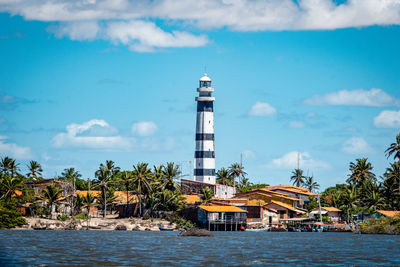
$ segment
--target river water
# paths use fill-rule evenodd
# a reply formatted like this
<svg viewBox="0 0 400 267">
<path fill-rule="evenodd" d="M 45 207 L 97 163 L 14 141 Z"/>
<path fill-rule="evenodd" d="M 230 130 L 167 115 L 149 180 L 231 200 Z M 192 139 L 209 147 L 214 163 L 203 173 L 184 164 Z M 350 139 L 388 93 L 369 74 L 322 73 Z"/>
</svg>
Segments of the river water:
<svg viewBox="0 0 400 267">
<path fill-rule="evenodd" d="M 362 266 L 381 265 L 400 266 L 400 236 L 378 235 L 361 235 L 349 233 L 303 233 L 281 232 L 216 232 L 214 237 L 184 237 L 178 236 L 178 232 L 148 232 L 126 231 L 19 231 L 1 230 L 0 235 L 0 265 L 52 265 L 108 265 L 120 266 L 125 265 L 166 265 L 170 266 L 193 265 L 234 265 L 238 266 L 251 265 L 313 265 L 317 266 L 326 265 L 351 265 Z"/>
</svg>

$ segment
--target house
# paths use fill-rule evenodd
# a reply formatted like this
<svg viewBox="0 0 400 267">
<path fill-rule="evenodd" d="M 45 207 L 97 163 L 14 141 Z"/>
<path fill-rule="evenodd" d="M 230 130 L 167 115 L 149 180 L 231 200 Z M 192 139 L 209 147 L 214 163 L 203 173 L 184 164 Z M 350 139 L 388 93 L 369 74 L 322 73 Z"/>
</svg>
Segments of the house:
<svg viewBox="0 0 400 267">
<path fill-rule="evenodd" d="M 372 215 L 377 218 L 386 217 L 394 217 L 398 215 L 400 215 L 400 211 L 394 211 L 382 210 L 378 210 Z"/>
<path fill-rule="evenodd" d="M 247 211 L 238 207 L 234 206 L 222 205 L 212 205 L 208 206 L 204 205 L 200 205 L 198 208 L 197 221 L 201 227 L 205 228 L 212 231 L 235 231 L 242 230 L 246 227 L 247 221 Z"/>
<path fill-rule="evenodd" d="M 294 198 L 299 199 L 297 203 L 297 207 L 302 209 L 306 209 L 307 205 L 310 201 L 310 197 L 314 197 L 319 195 L 308 190 L 304 188 L 294 186 L 290 185 L 280 184 L 279 185 L 269 186 L 266 187 L 267 190 L 279 193 L 281 193 L 287 196 Z"/>
<path fill-rule="evenodd" d="M 215 197 L 220 198 L 226 199 L 231 198 L 235 195 L 236 191 L 235 187 L 218 184 L 205 183 L 205 182 L 198 181 L 185 179 L 181 179 L 181 190 L 182 194 L 186 195 L 193 194 L 202 194 L 202 190 L 206 188 L 209 188 L 213 193 Z"/>
<path fill-rule="evenodd" d="M 321 215 L 326 216 L 328 216 L 333 223 L 337 223 L 341 221 L 341 210 L 334 207 L 321 207 Z M 319 209 L 314 209 L 310 214 L 314 216 L 315 214 L 319 214 Z"/>
</svg>

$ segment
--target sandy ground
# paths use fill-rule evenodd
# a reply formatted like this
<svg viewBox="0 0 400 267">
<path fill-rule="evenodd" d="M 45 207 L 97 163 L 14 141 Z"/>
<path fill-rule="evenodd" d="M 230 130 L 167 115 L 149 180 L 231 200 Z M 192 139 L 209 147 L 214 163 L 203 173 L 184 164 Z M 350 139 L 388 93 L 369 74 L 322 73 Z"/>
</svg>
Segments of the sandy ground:
<svg viewBox="0 0 400 267">
<path fill-rule="evenodd" d="M 122 219 L 112 218 L 92 218 L 88 221 L 84 220 L 73 220 L 71 219 L 63 222 L 58 220 L 39 218 L 25 217 L 27 225 L 19 227 L 13 229 L 20 230 L 67 230 L 87 230 L 89 227 L 89 230 L 126 230 L 149 231 L 159 231 L 159 227 L 172 229 L 176 229 L 177 226 L 165 220 L 159 219 L 154 219 L 144 220 L 140 218 Z"/>
</svg>

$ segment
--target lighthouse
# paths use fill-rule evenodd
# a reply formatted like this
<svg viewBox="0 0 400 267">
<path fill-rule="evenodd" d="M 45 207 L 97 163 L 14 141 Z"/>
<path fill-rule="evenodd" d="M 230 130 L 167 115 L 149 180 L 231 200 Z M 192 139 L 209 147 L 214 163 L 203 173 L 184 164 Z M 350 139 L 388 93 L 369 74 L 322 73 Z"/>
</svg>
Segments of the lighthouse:
<svg viewBox="0 0 400 267">
<path fill-rule="evenodd" d="M 197 105 L 196 133 L 195 138 L 194 172 L 194 180 L 196 181 L 214 184 L 216 183 L 215 172 L 215 157 L 214 134 L 214 127 L 213 104 L 215 98 L 211 96 L 214 90 L 211 86 L 211 79 L 206 74 L 200 79 L 198 91 L 200 95 L 195 98 Z"/>
</svg>

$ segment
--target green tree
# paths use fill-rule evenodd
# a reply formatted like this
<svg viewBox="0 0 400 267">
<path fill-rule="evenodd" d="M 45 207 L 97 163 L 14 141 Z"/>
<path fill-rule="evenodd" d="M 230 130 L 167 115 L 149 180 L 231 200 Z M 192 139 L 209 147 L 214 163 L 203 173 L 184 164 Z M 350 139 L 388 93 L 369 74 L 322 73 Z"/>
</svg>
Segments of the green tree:
<svg viewBox="0 0 400 267">
<path fill-rule="evenodd" d="M 233 186 L 233 177 L 231 174 L 230 170 L 223 168 L 221 168 L 221 169 L 217 171 L 216 176 L 216 182 L 219 184 L 230 186 Z"/>
<path fill-rule="evenodd" d="M 152 180 L 154 176 L 150 169 L 148 168 L 148 164 L 146 163 L 139 163 L 135 166 L 133 166 L 134 170 L 133 171 L 133 181 L 139 202 L 139 212 L 140 216 L 142 216 L 143 194 L 150 192 L 152 188 L 151 185 Z"/>
<path fill-rule="evenodd" d="M 0 229 L 7 229 L 12 228 L 26 224 L 26 223 L 25 219 L 20 215 L 22 214 L 18 212 L 15 207 L 16 203 L 12 201 L 7 202 L 1 201 L 0 202 Z"/>
<path fill-rule="evenodd" d="M 316 189 L 319 189 L 320 185 L 315 181 L 313 176 L 309 176 L 307 177 L 306 175 L 304 185 L 310 192 L 312 192 Z"/>
<path fill-rule="evenodd" d="M 202 204 L 207 205 L 208 205 L 211 200 L 213 199 L 214 195 L 213 191 L 208 187 L 206 187 L 202 189 L 202 194 L 201 198 L 202 200 Z"/>
<path fill-rule="evenodd" d="M 389 147 L 385 152 L 388 159 L 392 154 L 394 155 L 394 159 L 400 161 L 400 134 L 397 134 L 396 138 L 396 142 L 392 143 Z"/>
<path fill-rule="evenodd" d="M 296 168 L 296 169 L 292 171 L 292 176 L 290 177 L 290 181 L 293 181 L 293 184 L 296 184 L 297 187 L 299 187 L 303 185 L 304 183 L 304 179 L 306 178 L 303 174 L 303 170 L 299 169 Z"/>
<path fill-rule="evenodd" d="M 52 213 L 54 204 L 59 202 L 60 201 L 59 198 L 61 197 L 62 193 L 62 189 L 55 184 L 56 183 L 52 183 L 48 185 L 47 185 L 45 189 L 43 190 L 41 195 L 40 198 L 43 202 L 46 202 L 50 210 L 50 214 Z"/>
<path fill-rule="evenodd" d="M 107 201 L 107 197 L 106 190 L 108 183 L 117 175 L 120 170 L 120 168 L 115 166 L 114 162 L 110 160 L 106 160 L 105 164 L 100 164 L 100 165 L 99 169 L 95 172 L 95 176 L 97 179 L 98 185 L 96 186 L 99 186 L 102 192 L 101 197 L 104 201 L 103 206 L 103 218 L 106 218 Z"/>
<path fill-rule="evenodd" d="M 124 172 L 120 172 L 117 179 L 118 183 L 125 189 L 126 193 L 126 197 L 127 201 L 125 210 L 125 214 L 129 214 L 127 213 L 129 206 L 129 191 L 132 186 L 133 182 L 133 176 L 131 172 L 129 171 L 122 171 Z"/>
<path fill-rule="evenodd" d="M 173 191 L 176 189 L 179 189 L 179 185 L 176 181 L 176 180 L 181 178 L 181 172 L 178 165 L 176 165 L 172 162 L 167 162 L 167 164 L 162 170 L 163 178 L 165 179 L 163 188 Z"/>
<path fill-rule="evenodd" d="M 347 220 L 350 221 L 352 217 L 353 213 L 353 210 L 357 207 L 358 201 L 357 191 L 355 186 L 353 185 L 355 184 L 352 184 L 348 186 L 347 185 L 343 192 L 342 199 L 342 205 L 343 206 L 339 207 L 347 213 Z"/>
<path fill-rule="evenodd" d="M 400 174 L 400 162 L 390 163 L 390 167 L 387 168 L 385 173 L 384 174 L 382 180 L 382 186 L 381 186 L 384 198 L 385 198 L 385 208 L 391 210 L 399 210 L 400 208 L 400 178 L 399 180 Z"/>
<path fill-rule="evenodd" d="M 369 163 L 367 158 L 363 158 L 359 159 L 356 159 L 356 163 L 352 162 L 350 163 L 350 167 L 349 169 L 351 173 L 348 178 L 347 181 L 348 183 L 353 184 L 357 187 L 361 186 L 363 183 L 369 180 L 371 181 L 375 181 L 376 180 L 375 176 L 376 175 L 371 172 L 373 168 L 371 164 L 372 163 Z"/>
<path fill-rule="evenodd" d="M 16 190 L 22 190 L 23 188 L 23 184 L 21 180 L 19 178 L 10 176 L 10 174 L 2 174 L 0 180 L 0 200 L 10 201 L 11 198 L 16 194 Z"/>
<path fill-rule="evenodd" d="M 19 163 L 16 163 L 16 160 L 6 156 L 6 157 L 1 158 L 0 163 L 0 169 L 3 174 L 7 173 L 11 175 L 11 177 L 15 177 L 16 173 L 17 175 L 19 170 Z"/>
<path fill-rule="evenodd" d="M 244 166 L 238 163 L 234 163 L 229 167 L 229 171 L 231 178 L 232 176 L 234 186 L 236 186 L 236 182 L 235 180 L 236 178 L 245 177 L 246 173 L 247 174 L 244 170 Z"/>
<path fill-rule="evenodd" d="M 95 202 L 96 198 L 94 197 L 88 192 L 86 196 L 83 196 L 83 207 L 87 209 L 87 226 L 89 226 L 89 220 L 90 208 L 95 205 Z"/>
<path fill-rule="evenodd" d="M 41 164 L 40 164 L 36 161 L 31 160 L 29 164 L 30 165 L 27 165 L 29 171 L 26 175 L 31 178 L 35 181 L 39 179 L 38 178 L 42 176 L 43 169 L 42 168 Z"/>
</svg>

